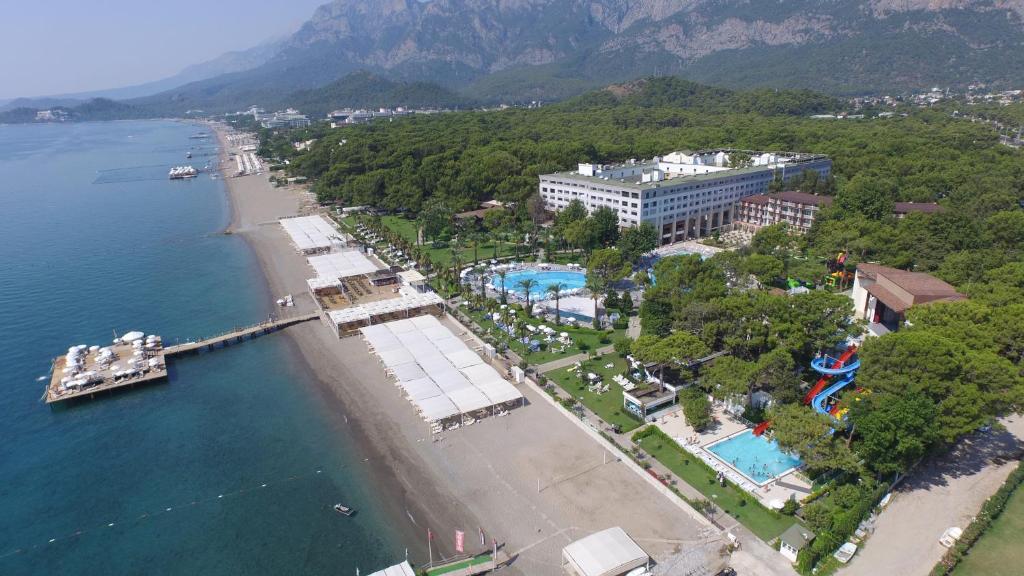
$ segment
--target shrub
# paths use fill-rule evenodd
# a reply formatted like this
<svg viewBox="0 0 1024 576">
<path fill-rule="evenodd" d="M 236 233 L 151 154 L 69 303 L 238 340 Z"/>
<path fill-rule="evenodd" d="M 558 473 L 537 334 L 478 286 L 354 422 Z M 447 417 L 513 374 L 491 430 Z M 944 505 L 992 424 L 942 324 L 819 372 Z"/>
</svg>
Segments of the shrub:
<svg viewBox="0 0 1024 576">
<path fill-rule="evenodd" d="M 780 511 L 784 514 L 791 516 L 795 514 L 799 507 L 799 505 L 796 500 L 792 499 L 788 499 L 784 504 Z"/>
<path fill-rule="evenodd" d="M 690 388 L 680 392 L 680 400 L 687 422 L 695 429 L 699 431 L 704 429 L 711 423 L 710 406 L 707 395 L 698 389 Z"/>
<path fill-rule="evenodd" d="M 615 339 L 614 344 L 615 351 L 619 354 L 619 356 L 624 358 L 626 356 L 630 353 L 632 343 L 632 339 L 627 336 L 623 336 Z"/>
</svg>

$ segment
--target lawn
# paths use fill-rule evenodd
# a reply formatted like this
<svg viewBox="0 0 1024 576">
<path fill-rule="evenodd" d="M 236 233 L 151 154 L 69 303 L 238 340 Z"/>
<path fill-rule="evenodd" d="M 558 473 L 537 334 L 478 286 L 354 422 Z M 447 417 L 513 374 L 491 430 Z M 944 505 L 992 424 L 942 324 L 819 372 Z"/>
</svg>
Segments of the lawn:
<svg viewBox="0 0 1024 576">
<path fill-rule="evenodd" d="M 794 518 L 768 510 L 758 505 L 754 496 L 730 484 L 723 488 L 716 480 L 715 474 L 696 457 L 687 452 L 670 439 L 657 436 L 650 436 L 641 439 L 638 443 L 643 449 L 686 483 L 703 494 L 709 500 L 715 503 L 718 509 L 734 517 L 764 541 L 769 541 L 778 536 L 796 522 Z"/>
<path fill-rule="evenodd" d="M 590 351 L 609 345 L 617 337 L 622 335 L 624 330 L 616 330 L 612 333 L 602 332 L 590 328 L 572 327 L 564 325 L 556 326 L 552 323 L 547 323 L 560 332 L 567 332 L 575 344 L 565 349 L 564 353 L 558 353 L 547 350 L 528 352 L 526 346 L 518 341 L 511 338 L 504 332 L 500 331 L 484 311 L 474 310 L 463 307 L 463 311 L 479 324 L 486 334 L 494 335 L 531 364 L 541 364 L 557 359 L 575 355 L 580 353 L 579 345 L 583 343 Z M 544 323 L 541 319 L 531 318 L 526 321 L 535 326 Z M 601 343 L 602 335 L 608 335 L 608 343 Z"/>
<path fill-rule="evenodd" d="M 609 391 L 601 394 L 589 391 L 579 377 L 567 368 L 559 368 L 543 374 L 609 424 L 618 425 L 623 433 L 638 428 L 642 423 L 623 408 L 623 391 L 621 386 L 612 380 L 615 375 L 625 373 L 627 366 L 626 360 L 613 353 L 583 362 L 583 373 L 592 372 L 601 376 L 604 383 L 609 384 Z M 605 368 L 609 364 L 613 364 L 613 368 Z"/>
<path fill-rule="evenodd" d="M 1018 488 L 1009 499 L 1004 510 L 975 544 L 953 572 L 953 576 L 965 576 L 979 574 L 998 576 L 1007 576 L 1020 574 L 1024 563 L 1024 549 L 1021 545 L 1021 535 L 1024 531 L 1024 491 Z"/>
<path fill-rule="evenodd" d="M 411 243 L 415 244 L 417 237 L 417 226 L 415 222 L 398 216 L 383 216 L 380 221 L 387 227 L 392 230 Z M 424 247 L 433 262 L 442 266 L 450 266 L 452 259 L 452 251 L 450 247 L 434 248 L 428 242 Z M 485 241 L 477 248 L 476 257 L 480 260 L 487 260 L 495 257 L 495 241 Z M 515 252 L 514 244 L 502 242 L 498 248 L 498 257 L 514 256 Z M 470 246 L 462 249 L 460 253 L 462 262 L 470 265 L 474 259 L 474 248 Z M 525 258 L 527 247 L 520 247 L 520 256 Z"/>
</svg>

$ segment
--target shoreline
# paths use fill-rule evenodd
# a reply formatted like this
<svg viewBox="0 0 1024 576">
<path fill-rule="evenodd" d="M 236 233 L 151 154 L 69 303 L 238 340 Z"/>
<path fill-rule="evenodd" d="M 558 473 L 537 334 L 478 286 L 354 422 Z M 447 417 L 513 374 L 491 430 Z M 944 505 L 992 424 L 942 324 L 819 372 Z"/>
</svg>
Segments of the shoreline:
<svg viewBox="0 0 1024 576">
<path fill-rule="evenodd" d="M 319 321 L 289 328 L 281 332 L 291 356 L 301 363 L 303 372 L 313 377 L 312 391 L 332 409 L 337 430 L 345 432 L 368 468 L 365 472 L 374 484 L 378 486 L 386 517 L 403 538 L 401 544 L 415 557 L 422 556 L 424 563 L 428 555 L 425 543 L 426 529 L 413 531 L 408 518 L 428 518 L 428 513 L 409 497 L 410 489 L 427 482 L 416 473 L 405 476 L 411 481 L 403 484 L 399 481 L 393 456 L 400 447 L 383 442 L 366 429 L 358 417 L 349 418 L 348 414 L 357 414 L 362 409 L 343 393 L 343 383 L 336 375 L 346 371 L 344 363 L 329 348 L 335 339 Z M 256 257 L 267 293 L 272 301 L 293 290 L 296 312 L 314 311 L 315 307 L 308 293 L 295 291 L 295 279 L 303 286 L 309 270 L 302 257 L 296 254 L 282 230 L 275 225 L 278 218 L 300 214 L 300 191 L 293 188 L 274 188 L 269 185 L 266 175 L 253 175 L 234 178 L 225 173 L 233 166 L 227 161 L 229 146 L 221 126 L 207 124 L 215 134 L 220 156 L 220 173 L 232 215 L 223 233 L 240 235 Z M 454 525 L 454 519 L 438 518 L 438 525 Z M 291 266 L 282 266 L 283 261 L 290 261 Z M 435 544 L 435 556 L 440 552 Z"/>
<path fill-rule="evenodd" d="M 379 491 L 382 516 L 391 520 L 391 527 L 411 553 L 410 560 L 422 565 L 427 559 L 427 529 L 434 534 L 433 559 L 454 554 L 454 531 L 464 531 L 467 554 L 489 550 L 492 537 L 504 546 L 504 552 L 516 560 L 502 572 L 534 576 L 560 576 L 562 548 L 575 540 L 613 526 L 621 526 L 657 562 L 672 566 L 702 555 L 712 574 L 725 563 L 718 552 L 725 536 L 698 519 L 605 445 L 595 439 L 589 423 L 573 420 L 561 413 L 546 394 L 527 384 L 516 385 L 527 401 L 504 418 L 488 418 L 469 426 L 434 436 L 408 400 L 404 398 L 359 336 L 340 339 L 324 326 L 313 322 L 288 328 L 282 332 L 315 380 L 306 384 L 338 418 L 340 430 L 350 436 L 369 477 Z M 266 175 L 224 178 L 233 216 L 227 230 L 243 236 L 258 258 L 271 300 L 292 293 L 297 314 L 317 309 L 305 285 L 311 270 L 304 256 L 297 253 L 277 219 L 301 212 L 302 192 L 296 187 L 272 188 Z M 757 554 L 758 574 L 791 574 L 779 566 L 783 558 L 759 542 L 750 546 L 774 557 Z M 442 320 L 454 334 L 479 343 L 479 339 L 449 316 Z M 216 131 L 223 155 L 229 149 L 219 126 Z"/>
</svg>

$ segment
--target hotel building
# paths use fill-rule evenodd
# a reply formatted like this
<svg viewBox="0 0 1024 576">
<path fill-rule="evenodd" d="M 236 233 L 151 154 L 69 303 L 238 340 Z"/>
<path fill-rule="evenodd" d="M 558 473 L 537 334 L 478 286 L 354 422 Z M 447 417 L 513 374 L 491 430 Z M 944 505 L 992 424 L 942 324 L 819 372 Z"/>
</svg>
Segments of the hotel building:
<svg viewBox="0 0 1024 576">
<path fill-rule="evenodd" d="M 709 235 L 733 223 L 737 205 L 741 199 L 768 192 L 769 184 L 777 178 L 787 181 L 802 175 L 805 170 L 816 171 L 821 178 L 829 176 L 832 162 L 827 156 L 795 153 L 755 153 L 724 149 L 696 152 L 676 152 L 646 161 L 631 161 L 615 165 L 579 164 L 577 171 L 539 175 L 539 193 L 549 211 L 561 210 L 573 200 L 580 200 L 590 213 L 605 205 L 618 213 L 620 227 L 632 227 L 648 221 L 660 231 L 661 245 Z M 745 158 L 734 168 L 729 157 L 741 155 Z"/>
</svg>

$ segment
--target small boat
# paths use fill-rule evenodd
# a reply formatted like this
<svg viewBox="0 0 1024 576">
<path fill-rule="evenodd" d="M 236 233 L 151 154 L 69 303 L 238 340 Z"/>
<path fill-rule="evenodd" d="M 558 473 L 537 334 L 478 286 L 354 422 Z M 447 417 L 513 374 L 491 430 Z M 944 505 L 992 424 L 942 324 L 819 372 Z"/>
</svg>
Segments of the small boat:
<svg viewBox="0 0 1024 576">
<path fill-rule="evenodd" d="M 186 155 L 187 160 L 192 158 L 192 154 L 193 153 L 189 152 Z"/>
<path fill-rule="evenodd" d="M 334 510 L 339 513 L 346 516 L 351 516 L 354 512 L 354 510 L 341 504 L 342 503 L 336 503 L 333 507 Z"/>
</svg>

